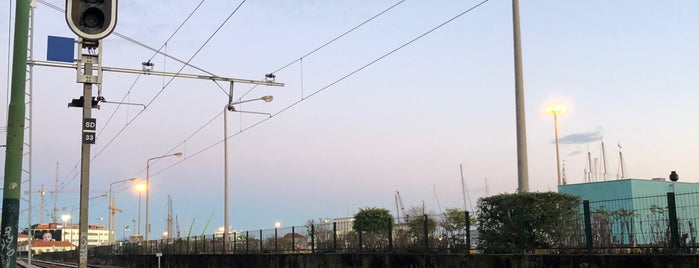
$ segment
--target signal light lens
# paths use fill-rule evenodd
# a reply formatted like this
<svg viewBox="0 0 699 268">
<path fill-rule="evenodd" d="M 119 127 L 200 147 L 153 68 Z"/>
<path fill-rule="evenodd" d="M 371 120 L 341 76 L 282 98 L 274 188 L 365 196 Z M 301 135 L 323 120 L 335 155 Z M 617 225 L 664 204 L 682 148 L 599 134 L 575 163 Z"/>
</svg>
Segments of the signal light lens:
<svg viewBox="0 0 699 268">
<path fill-rule="evenodd" d="M 103 12 L 97 8 L 93 7 L 87 9 L 82 15 L 80 19 L 80 26 L 84 27 L 85 31 L 94 33 L 100 29 L 104 26 L 105 17 Z"/>
</svg>

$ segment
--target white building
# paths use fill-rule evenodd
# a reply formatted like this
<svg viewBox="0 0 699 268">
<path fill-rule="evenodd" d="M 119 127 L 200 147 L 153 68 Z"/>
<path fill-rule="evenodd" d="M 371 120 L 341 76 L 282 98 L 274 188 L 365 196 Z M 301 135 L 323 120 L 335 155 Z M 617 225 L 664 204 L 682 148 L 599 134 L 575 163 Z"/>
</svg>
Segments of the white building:
<svg viewBox="0 0 699 268">
<path fill-rule="evenodd" d="M 80 240 L 79 237 L 79 224 L 75 224 L 69 223 L 65 224 L 53 223 L 47 224 L 37 224 L 32 226 L 33 238 L 48 241 L 67 241 L 79 247 Z M 104 225 L 88 225 L 88 246 L 94 246 L 105 245 L 109 243 L 109 231 Z"/>
</svg>

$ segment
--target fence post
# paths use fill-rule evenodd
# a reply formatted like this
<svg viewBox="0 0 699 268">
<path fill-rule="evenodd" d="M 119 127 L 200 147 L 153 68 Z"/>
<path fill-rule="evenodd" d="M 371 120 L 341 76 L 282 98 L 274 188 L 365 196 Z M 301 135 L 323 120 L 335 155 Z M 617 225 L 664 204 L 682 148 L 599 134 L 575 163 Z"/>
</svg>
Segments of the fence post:
<svg viewBox="0 0 699 268">
<path fill-rule="evenodd" d="M 236 252 L 237 236 L 237 232 L 234 232 L 233 235 L 233 239 L 232 252 L 234 253 Z"/>
<path fill-rule="evenodd" d="M 586 245 L 588 252 L 588 253 L 592 253 L 593 245 L 591 221 L 590 207 L 589 200 L 584 200 L 583 202 L 584 224 L 584 228 Z"/>
<path fill-rule="evenodd" d="M 389 222 L 388 220 L 388 244 L 389 250 L 393 251 L 393 237 L 392 235 L 393 221 L 392 218 Z"/>
<path fill-rule="evenodd" d="M 679 240 L 678 221 L 676 209 L 676 205 L 675 194 L 672 192 L 667 192 L 668 213 L 671 241 L 671 245 L 674 252 L 679 248 Z"/>
<path fill-rule="evenodd" d="M 260 252 L 263 252 L 263 232 L 261 228 L 259 231 L 259 248 Z"/>
<path fill-rule="evenodd" d="M 526 249 L 526 235 L 525 231 L 524 214 L 523 210 L 521 207 L 517 207 L 516 210 L 517 218 L 519 225 L 520 245 L 520 249 L 522 254 L 524 254 Z"/>
<path fill-rule="evenodd" d="M 292 232 L 291 241 L 292 253 L 295 253 L 295 247 L 296 249 L 295 242 L 295 228 L 296 227 L 292 226 Z"/>
<path fill-rule="evenodd" d="M 467 254 L 470 254 L 471 237 L 470 236 L 470 216 L 468 211 L 465 211 L 465 222 L 466 240 L 466 246 Z"/>
<path fill-rule="evenodd" d="M 335 222 L 333 222 L 333 248 L 334 252 L 337 252 L 337 223 Z"/>
<path fill-rule="evenodd" d="M 313 224 L 311 224 L 311 247 L 312 253 L 315 253 L 315 238 L 314 233 L 315 229 Z"/>
<path fill-rule="evenodd" d="M 364 232 L 360 230 L 358 232 L 359 251 L 361 251 L 363 247 L 363 238 L 362 233 Z"/>
<path fill-rule="evenodd" d="M 429 251 L 428 231 L 428 220 L 427 222 L 428 216 L 425 214 L 423 214 L 423 226 L 424 244 L 424 248 L 426 252 Z"/>
<path fill-rule="evenodd" d="M 249 231 L 246 231 L 246 237 L 245 252 L 248 253 L 249 251 Z"/>
</svg>

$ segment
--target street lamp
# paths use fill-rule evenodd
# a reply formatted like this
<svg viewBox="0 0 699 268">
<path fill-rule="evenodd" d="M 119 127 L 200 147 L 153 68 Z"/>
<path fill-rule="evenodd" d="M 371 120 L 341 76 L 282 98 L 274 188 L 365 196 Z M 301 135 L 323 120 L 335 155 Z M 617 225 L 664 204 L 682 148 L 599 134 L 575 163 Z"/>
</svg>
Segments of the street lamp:
<svg viewBox="0 0 699 268">
<path fill-rule="evenodd" d="M 141 223 L 141 196 L 142 192 L 146 191 L 147 193 L 147 185 L 143 183 L 139 183 L 135 185 L 134 185 L 133 189 L 137 192 L 138 192 L 139 201 L 138 202 L 138 223 L 137 232 L 140 237 L 141 234 L 141 229 L 140 231 Z"/>
<path fill-rule="evenodd" d="M 109 207 L 108 207 L 110 219 L 109 217 L 109 226 L 108 243 L 111 244 L 114 242 L 115 234 L 114 228 L 115 224 L 114 222 L 115 220 L 115 213 L 118 212 L 122 212 L 122 210 L 115 207 L 115 204 L 114 197 L 112 194 L 112 187 L 114 184 L 121 183 L 129 181 L 134 181 L 138 179 L 136 178 L 131 178 L 129 179 L 117 181 L 110 183 L 109 192 Z"/>
<path fill-rule="evenodd" d="M 228 150 L 227 111 L 236 111 L 233 105 L 254 101 L 261 100 L 266 102 L 270 102 L 273 100 L 273 96 L 268 95 L 255 99 L 246 100 L 235 102 L 232 101 L 233 93 L 233 82 L 230 86 L 229 97 L 229 101 L 224 107 L 223 115 L 224 125 L 224 220 L 223 241 L 225 241 L 224 251 L 227 251 L 228 247 L 229 237 L 229 209 L 228 207 L 229 203 L 228 190 L 229 186 L 228 165 Z"/>
<path fill-rule="evenodd" d="M 66 233 L 67 225 L 67 221 L 71 219 L 71 215 L 69 214 L 64 214 L 60 216 L 64 224 L 62 231 L 61 240 L 63 241 L 67 241 L 67 237 L 65 237 Z"/>
<path fill-rule="evenodd" d="M 126 232 L 126 231 L 130 230 L 130 226 L 126 225 L 124 225 L 123 228 L 123 240 L 126 241 L 126 239 L 127 239 L 125 234 Z"/>
<path fill-rule="evenodd" d="M 557 122 L 557 118 L 558 114 L 565 112 L 567 109 L 566 105 L 560 104 L 555 104 L 548 107 L 547 107 L 546 111 L 553 114 L 554 120 L 555 141 L 556 151 L 557 176 L 559 186 L 562 185 L 561 176 L 560 160 L 559 151 L 558 131 Z"/>
<path fill-rule="evenodd" d="M 146 227 L 145 234 L 145 241 L 148 241 L 148 235 L 150 230 L 149 221 L 149 193 L 150 189 L 149 178 L 149 173 L 150 161 L 159 159 L 172 156 L 180 157 L 183 154 L 180 152 L 176 152 L 178 153 L 164 155 L 156 157 L 150 158 L 147 161 L 146 188 L 146 210 L 145 229 Z M 139 227 L 140 229 L 140 225 L 139 223 Z"/>
</svg>

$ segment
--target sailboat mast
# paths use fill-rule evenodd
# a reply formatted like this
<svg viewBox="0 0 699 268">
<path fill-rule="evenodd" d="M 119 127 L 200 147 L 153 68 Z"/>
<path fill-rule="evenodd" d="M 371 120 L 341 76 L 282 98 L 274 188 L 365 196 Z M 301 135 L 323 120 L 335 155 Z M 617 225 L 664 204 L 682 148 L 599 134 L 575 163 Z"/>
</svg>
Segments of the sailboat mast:
<svg viewBox="0 0 699 268">
<path fill-rule="evenodd" d="M 602 156 L 603 174 L 603 180 L 606 181 L 607 173 L 607 163 L 606 159 L 605 148 L 603 140 L 601 142 Z"/>
<path fill-rule="evenodd" d="M 623 178 L 625 177 L 624 172 L 624 164 L 623 157 L 621 149 L 622 148 L 620 144 L 618 145 L 619 151 L 619 156 L 620 166 L 621 174 L 621 178 Z"/>
<path fill-rule="evenodd" d="M 460 166 L 460 171 L 462 188 L 462 192 L 464 207 L 464 211 L 466 211 L 468 210 L 467 205 L 466 192 L 465 188 L 466 189 L 463 173 L 463 168 L 461 163 Z"/>
<path fill-rule="evenodd" d="M 588 147 L 588 178 L 588 182 L 591 182 L 592 180 L 592 174 L 593 170 L 592 167 L 592 163 L 591 154 L 589 150 L 589 145 Z"/>
</svg>

